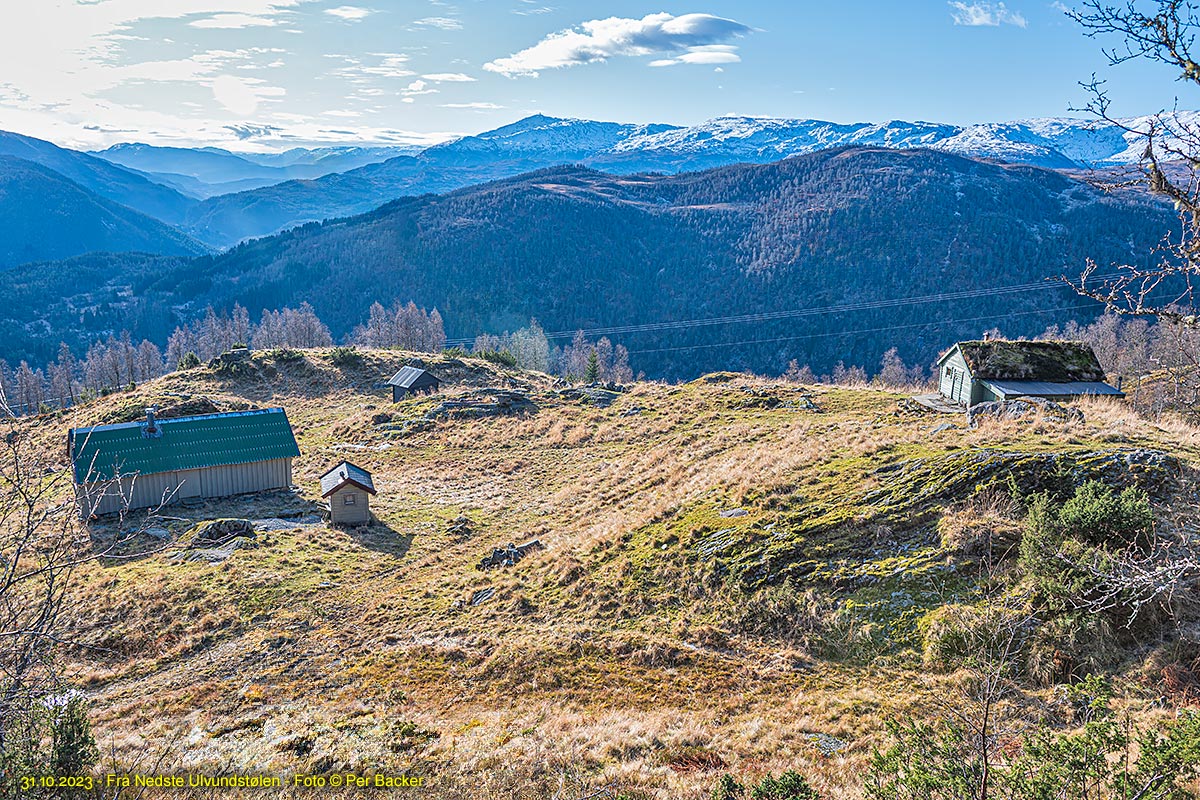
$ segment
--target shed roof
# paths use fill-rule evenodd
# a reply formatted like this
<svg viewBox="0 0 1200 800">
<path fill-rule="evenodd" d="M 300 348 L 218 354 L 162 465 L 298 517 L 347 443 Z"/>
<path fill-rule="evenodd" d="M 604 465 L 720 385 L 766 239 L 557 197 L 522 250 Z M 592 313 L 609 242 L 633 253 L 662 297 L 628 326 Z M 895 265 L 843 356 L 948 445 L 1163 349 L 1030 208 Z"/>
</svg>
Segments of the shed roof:
<svg viewBox="0 0 1200 800">
<path fill-rule="evenodd" d="M 994 380 L 985 380 L 984 383 L 1006 397 L 1022 395 L 1039 397 L 1062 396 L 1101 395 L 1124 397 L 1124 393 L 1104 382 L 1086 381 L 1061 382 Z"/>
<path fill-rule="evenodd" d="M 413 366 L 405 366 L 398 371 L 388 382 L 389 385 L 398 386 L 402 388 L 410 388 L 419 381 L 426 377 L 435 383 L 439 382 L 437 378 L 425 369 Z"/>
<path fill-rule="evenodd" d="M 939 364 L 957 349 L 967 364 L 974 379 L 989 380 L 1039 381 L 1057 383 L 1103 381 L 1105 377 L 1103 369 L 1090 345 L 1077 341 L 1029 341 L 987 340 L 961 342 L 939 359 Z"/>
<path fill-rule="evenodd" d="M 371 474 L 365 470 L 347 461 L 343 461 L 323 475 L 320 480 L 322 493 L 322 497 L 327 497 L 347 484 L 353 484 L 373 495 L 377 494 Z"/>
<path fill-rule="evenodd" d="M 296 457 L 299 452 L 290 424 L 282 407 L 259 410 L 202 415 L 156 420 L 159 435 L 148 435 L 146 421 L 72 429 L 67 434 L 76 483 L 88 483 L 113 479 L 119 476 L 139 475 Z"/>
</svg>

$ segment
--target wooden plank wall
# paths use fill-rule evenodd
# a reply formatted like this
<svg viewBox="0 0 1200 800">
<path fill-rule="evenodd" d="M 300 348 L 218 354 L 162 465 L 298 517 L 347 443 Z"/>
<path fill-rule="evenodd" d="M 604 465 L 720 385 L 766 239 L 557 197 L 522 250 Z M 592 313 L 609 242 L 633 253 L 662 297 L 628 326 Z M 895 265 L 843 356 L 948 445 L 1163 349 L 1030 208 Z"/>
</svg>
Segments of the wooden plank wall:
<svg viewBox="0 0 1200 800">
<path fill-rule="evenodd" d="M 152 508 L 184 499 L 198 497 L 215 498 L 266 490 L 287 488 L 291 485 L 292 465 L 290 458 L 261 461 L 191 470 L 167 472 L 122 479 L 120 484 L 86 484 L 80 488 L 80 495 L 86 510 L 96 514 L 110 514 L 125 509 Z"/>
</svg>

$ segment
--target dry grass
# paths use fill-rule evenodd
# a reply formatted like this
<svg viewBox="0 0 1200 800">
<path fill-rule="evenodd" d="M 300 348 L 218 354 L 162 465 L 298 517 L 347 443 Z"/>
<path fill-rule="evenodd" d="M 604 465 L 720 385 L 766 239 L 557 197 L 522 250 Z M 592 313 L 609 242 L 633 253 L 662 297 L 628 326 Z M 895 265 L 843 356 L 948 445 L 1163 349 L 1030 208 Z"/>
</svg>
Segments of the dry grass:
<svg viewBox="0 0 1200 800">
<path fill-rule="evenodd" d="M 264 534 L 257 549 L 238 551 L 222 564 L 174 563 L 171 553 L 83 569 L 69 612 L 87 642 L 107 649 L 77 652 L 73 675 L 89 692 L 102 745 L 126 761 L 166 751 L 166 764 L 201 769 L 229 764 L 285 773 L 318 768 L 420 769 L 442 797 L 578 797 L 605 787 L 641 798 L 704 798 L 723 771 L 749 778 L 798 768 L 829 798 L 859 797 L 858 772 L 883 734 L 883 719 L 919 710 L 944 678 L 927 674 L 914 653 L 887 671 L 821 660 L 787 642 L 745 635 L 728 623 L 734 610 L 693 568 L 683 542 L 692 530 L 756 530 L 782 511 L 801 513 L 805 498 L 849 497 L 870 488 L 881 465 L 969 448 L 1051 450 L 1069 447 L 1160 447 L 1200 464 L 1200 432 L 1178 420 L 1146 421 L 1111 403 L 1084 402 L 1085 422 L 993 421 L 969 431 L 961 420 L 905 412 L 896 393 L 869 388 L 811 387 L 821 412 L 745 407 L 743 386 L 771 393 L 772 384 L 742 375 L 723 383 L 637 384 L 607 409 L 563 400 L 545 377 L 511 374 L 470 361 L 445 388 L 449 396 L 479 385 L 524 384 L 538 407 L 531 414 L 439 421 L 407 433 L 394 433 L 391 422 L 420 417 L 437 397 L 393 403 L 372 384 L 405 362 L 404 353 L 366 352 L 366 366 L 350 373 L 333 367 L 325 353 L 309 353 L 302 364 L 274 364 L 275 376 L 221 377 L 200 368 L 29 426 L 48 448 L 60 448 L 66 427 L 105 422 L 120 410 L 179 394 L 208 396 L 222 406 L 248 402 L 285 406 L 300 442 L 295 499 L 237 498 L 173 512 L 172 531 L 217 516 L 272 517 L 317 501 L 316 477 L 334 461 L 347 457 L 376 474 L 375 526 L 350 532 L 302 524 Z M 1012 513 L 995 494 L 946 507 L 938 529 L 948 552 L 974 557 L 982 539 L 1002 540 L 1013 532 Z M 473 565 L 494 546 L 535 536 L 547 546 L 510 569 L 479 573 Z M 891 537 L 850 520 L 839 531 L 872 537 L 863 548 L 884 547 Z M 845 739 L 845 750 L 827 757 L 813 744 L 813 733 Z M 472 534 L 463 540 L 447 530 L 458 515 L 470 517 Z M 738 507 L 748 515 L 724 520 L 716 512 Z M 495 594 L 474 607 L 469 600 L 483 588 Z M 964 427 L 931 433 L 947 419 Z"/>
</svg>

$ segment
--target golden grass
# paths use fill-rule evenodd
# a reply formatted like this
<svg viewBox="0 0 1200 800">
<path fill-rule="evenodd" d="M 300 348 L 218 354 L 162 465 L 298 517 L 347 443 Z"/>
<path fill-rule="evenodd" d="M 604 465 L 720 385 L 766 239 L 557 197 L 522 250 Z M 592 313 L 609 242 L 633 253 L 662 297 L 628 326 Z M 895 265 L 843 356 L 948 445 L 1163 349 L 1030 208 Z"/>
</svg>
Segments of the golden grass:
<svg viewBox="0 0 1200 800">
<path fill-rule="evenodd" d="M 294 466 L 300 496 L 287 500 L 237 498 L 169 512 L 186 520 L 231 516 L 270 517 L 317 501 L 316 476 L 344 457 L 376 474 L 375 526 L 350 532 L 305 524 L 264 534 L 257 549 L 236 551 L 224 564 L 174 563 L 171 553 L 83 568 L 69 610 L 85 641 L 107 649 L 74 651 L 73 675 L 91 696 L 100 743 L 126 762 L 163 751 L 172 767 L 203 769 L 229 764 L 287 773 L 316 768 L 423 769 L 439 798 L 580 796 L 606 786 L 642 798 L 704 798 L 722 771 L 750 779 L 785 769 L 799 769 L 829 798 L 859 797 L 857 774 L 883 736 L 883 719 L 920 710 L 945 679 L 925 672 L 914 655 L 888 671 L 822 661 L 785 643 L 743 635 L 727 623 L 731 610 L 686 569 L 680 538 L 691 528 L 753 526 L 773 519 L 772 505 L 865 492 L 880 465 L 969 448 L 1040 451 L 1071 447 L 1159 447 L 1200 464 L 1200 432 L 1178 419 L 1143 420 L 1119 404 L 1082 401 L 1085 422 L 989 421 L 969 431 L 962 419 L 905 412 L 896 393 L 870 388 L 810 387 L 823 412 L 744 407 L 742 385 L 773 392 L 771 383 L 743 375 L 724 383 L 636 384 L 607 409 L 563 400 L 545 377 L 509 374 L 481 362 L 445 388 L 449 397 L 475 386 L 515 381 L 527 386 L 538 409 L 526 415 L 438 421 L 425 428 L 398 435 L 377 419 L 405 420 L 422 415 L 438 397 L 394 403 L 371 384 L 404 363 L 406 354 L 368 351 L 363 369 L 339 371 L 318 351 L 299 364 L 275 364 L 276 377 L 226 378 L 201 369 L 177 374 L 57 417 L 30 422 L 32 434 L 59 452 L 66 427 L 104 422 L 120 409 L 176 394 L 205 395 L 222 405 L 247 401 L 286 407 L 303 453 Z M 1011 532 L 1011 516 L 1000 500 L 984 498 L 947 506 L 938 529 L 953 550 L 989 531 Z M 537 536 L 546 547 L 511 569 L 480 572 L 473 565 L 494 546 Z M 844 752 L 824 757 L 810 737 L 821 732 L 847 741 Z M 449 522 L 464 513 L 472 521 L 469 539 L 452 536 Z M 741 507 L 748 516 L 723 520 L 716 511 Z M 469 605 L 480 589 L 494 589 L 491 599 Z M 962 426 L 933 434 L 943 420 Z"/>
</svg>

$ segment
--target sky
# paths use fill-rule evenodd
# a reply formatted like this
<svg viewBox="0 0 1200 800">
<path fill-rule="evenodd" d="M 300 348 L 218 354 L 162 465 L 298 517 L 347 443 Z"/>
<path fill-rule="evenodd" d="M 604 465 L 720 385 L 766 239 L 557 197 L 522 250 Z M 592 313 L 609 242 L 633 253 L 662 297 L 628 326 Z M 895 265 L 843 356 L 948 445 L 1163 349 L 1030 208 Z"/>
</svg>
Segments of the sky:
<svg viewBox="0 0 1200 800">
<path fill-rule="evenodd" d="M 1079 84 L 1095 74 L 1108 81 L 1115 114 L 1137 116 L 1173 106 L 1197 108 L 1200 102 L 1166 67 L 1137 61 L 1110 68 L 1100 49 L 1118 41 L 1089 39 L 1066 15 L 1064 2 L 964 0 L 716 0 L 569 2 L 562 0 L 0 0 L 0 128 L 78 148 L 97 149 L 119 142 L 256 150 L 343 143 L 427 144 L 498 127 L 534 113 L 623 122 L 689 125 L 726 114 L 823 119 L 841 123 L 917 120 L 962 124 L 1069 115 L 1089 99 Z"/>
</svg>

